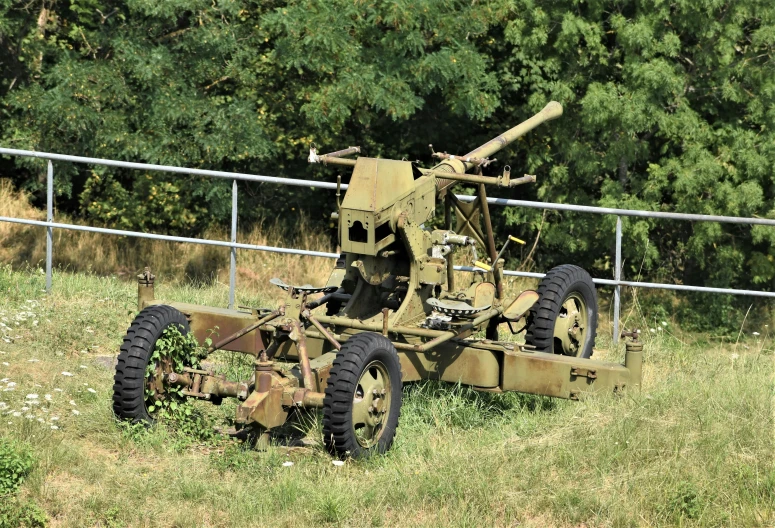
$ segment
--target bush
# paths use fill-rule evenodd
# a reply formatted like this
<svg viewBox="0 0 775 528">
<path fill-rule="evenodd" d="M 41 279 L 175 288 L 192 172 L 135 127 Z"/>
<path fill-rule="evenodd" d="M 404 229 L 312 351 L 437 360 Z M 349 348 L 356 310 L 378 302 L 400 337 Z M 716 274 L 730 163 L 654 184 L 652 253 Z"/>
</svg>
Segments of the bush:
<svg viewBox="0 0 775 528">
<path fill-rule="evenodd" d="M 25 445 L 7 438 L 0 437 L 0 495 L 6 495 L 15 492 L 18 488 L 23 480 L 33 468 L 34 460 L 29 448 Z"/>
<path fill-rule="evenodd" d="M 15 499 L 0 501 L 0 528 L 44 528 L 47 524 L 47 518 L 45 512 L 36 504 L 32 502 Z"/>
</svg>

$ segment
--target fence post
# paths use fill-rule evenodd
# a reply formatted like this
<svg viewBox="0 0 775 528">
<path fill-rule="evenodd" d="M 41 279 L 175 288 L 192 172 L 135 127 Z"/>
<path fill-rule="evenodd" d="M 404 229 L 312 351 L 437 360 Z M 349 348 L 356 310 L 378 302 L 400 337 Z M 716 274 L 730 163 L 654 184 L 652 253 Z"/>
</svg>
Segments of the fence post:
<svg viewBox="0 0 775 528">
<path fill-rule="evenodd" d="M 53 246 L 53 227 L 49 226 L 46 229 L 46 292 L 50 294 L 52 287 L 52 268 Z M 48 161 L 47 170 L 47 222 L 53 222 L 53 165 L 51 161 Z"/>
<path fill-rule="evenodd" d="M 228 308 L 233 310 L 235 303 L 236 273 L 236 247 L 230 247 L 230 275 L 229 298 L 229 303 Z M 236 243 L 237 235 L 237 216 L 238 202 L 237 179 L 233 180 L 232 193 L 232 207 L 231 230 L 231 242 L 232 244 Z"/>
<path fill-rule="evenodd" d="M 617 282 L 621 280 L 621 270 L 622 266 L 621 257 L 622 227 L 622 221 L 620 216 L 617 216 L 616 225 L 615 258 L 615 279 Z M 614 290 L 613 342 L 614 345 L 618 345 L 619 335 L 620 301 L 621 290 L 621 286 L 617 284 Z"/>
</svg>

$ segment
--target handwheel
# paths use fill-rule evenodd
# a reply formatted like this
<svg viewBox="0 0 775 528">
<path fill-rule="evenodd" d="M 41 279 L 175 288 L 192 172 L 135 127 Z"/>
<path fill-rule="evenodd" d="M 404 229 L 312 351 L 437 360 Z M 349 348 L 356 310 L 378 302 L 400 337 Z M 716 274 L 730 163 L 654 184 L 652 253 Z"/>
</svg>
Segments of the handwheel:
<svg viewBox="0 0 775 528">
<path fill-rule="evenodd" d="M 175 308 L 164 305 L 153 305 L 142 310 L 136 317 L 127 331 L 120 348 L 114 379 L 113 409 L 116 416 L 120 419 L 136 422 L 153 423 L 157 403 L 168 397 L 164 381 L 164 375 L 173 372 L 173 358 L 166 356 L 157 359 L 152 366 L 148 368 L 157 341 L 168 327 L 176 324 L 182 336 L 188 334 L 190 330 L 189 324 L 185 316 Z"/>
<path fill-rule="evenodd" d="M 373 454 L 386 452 L 392 444 L 398 424 L 402 395 L 402 383 L 400 362 L 395 348 L 390 340 L 379 334 L 364 332 L 355 335 L 345 342 L 333 363 L 325 392 L 323 412 L 323 430 L 325 445 L 332 454 L 342 457 L 365 458 Z"/>
<path fill-rule="evenodd" d="M 530 310 L 527 331 L 525 338 L 527 344 L 535 346 L 537 351 L 586 358 L 591 357 L 596 336 L 597 316 L 597 296 L 595 286 L 590 275 L 583 269 L 574 265 L 561 265 L 550 270 L 542 280 L 538 289 L 539 299 Z"/>
</svg>

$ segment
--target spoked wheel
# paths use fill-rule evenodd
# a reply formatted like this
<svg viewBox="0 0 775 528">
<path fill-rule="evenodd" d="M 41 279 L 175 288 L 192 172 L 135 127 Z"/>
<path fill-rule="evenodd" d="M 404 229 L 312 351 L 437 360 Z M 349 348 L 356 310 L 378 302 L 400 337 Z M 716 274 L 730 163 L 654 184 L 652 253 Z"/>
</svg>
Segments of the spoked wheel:
<svg viewBox="0 0 775 528">
<path fill-rule="evenodd" d="M 158 357 L 151 362 L 157 341 L 168 327 L 176 324 L 182 336 L 188 334 L 190 329 L 189 324 L 184 315 L 175 308 L 164 305 L 153 305 L 142 310 L 136 317 L 130 326 L 123 340 L 117 362 L 114 380 L 113 409 L 116 416 L 120 419 L 136 422 L 152 423 L 160 403 L 172 395 L 168 393 L 165 383 L 165 375 L 174 372 L 173 358 L 167 355 Z"/>
<path fill-rule="evenodd" d="M 400 363 L 395 348 L 387 338 L 375 333 L 358 333 L 344 343 L 332 366 L 325 393 L 323 415 L 323 431 L 325 444 L 331 453 L 340 457 L 365 458 L 373 454 L 386 452 L 391 446 L 397 429 L 401 406 L 402 386 Z"/>
<path fill-rule="evenodd" d="M 591 276 L 583 269 L 574 265 L 561 265 L 550 270 L 541 282 L 538 289 L 539 299 L 530 310 L 528 327 L 525 339 L 528 344 L 535 346 L 537 351 L 587 358 L 591 357 L 596 336 L 597 314 L 597 295 Z"/>
</svg>

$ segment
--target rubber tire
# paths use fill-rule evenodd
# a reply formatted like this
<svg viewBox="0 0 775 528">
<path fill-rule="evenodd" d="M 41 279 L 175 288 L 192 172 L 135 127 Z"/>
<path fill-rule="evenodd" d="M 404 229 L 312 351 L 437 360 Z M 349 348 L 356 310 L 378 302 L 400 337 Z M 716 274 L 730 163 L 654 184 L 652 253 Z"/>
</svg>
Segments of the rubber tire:
<svg viewBox="0 0 775 528">
<path fill-rule="evenodd" d="M 551 269 L 542 280 L 538 288 L 539 298 L 530 310 L 528 327 L 525 338 L 527 344 L 535 346 L 537 351 L 541 352 L 563 354 L 554 350 L 554 330 L 555 322 L 563 304 L 572 293 L 580 294 L 587 306 L 588 326 L 588 332 L 581 354 L 576 357 L 587 358 L 592 356 L 595 340 L 598 315 L 597 310 L 597 293 L 591 277 L 583 268 L 574 265 L 566 264 Z"/>
<path fill-rule="evenodd" d="M 182 335 L 189 334 L 190 327 L 186 317 L 175 308 L 165 305 L 154 305 L 145 308 L 137 315 L 124 336 L 117 362 L 113 390 L 113 411 L 118 419 L 130 421 L 134 423 L 143 422 L 151 424 L 154 420 L 147 410 L 145 404 L 145 375 L 147 366 L 154 349 L 156 341 L 160 338 L 167 327 L 177 324 Z"/>
<path fill-rule="evenodd" d="M 326 386 L 323 409 L 323 427 L 324 443 L 331 454 L 341 458 L 348 457 L 358 459 L 367 458 L 374 454 L 383 454 L 388 451 L 393 442 L 399 422 L 403 386 L 400 362 L 397 352 L 390 340 L 379 334 L 368 332 L 363 332 L 355 335 L 344 342 L 334 361 Z M 375 360 L 379 360 L 387 369 L 391 387 L 391 401 L 387 419 L 383 426 L 382 435 L 377 443 L 369 448 L 362 447 L 357 440 L 352 425 L 352 408 L 354 395 L 360 378 L 365 367 Z"/>
</svg>

